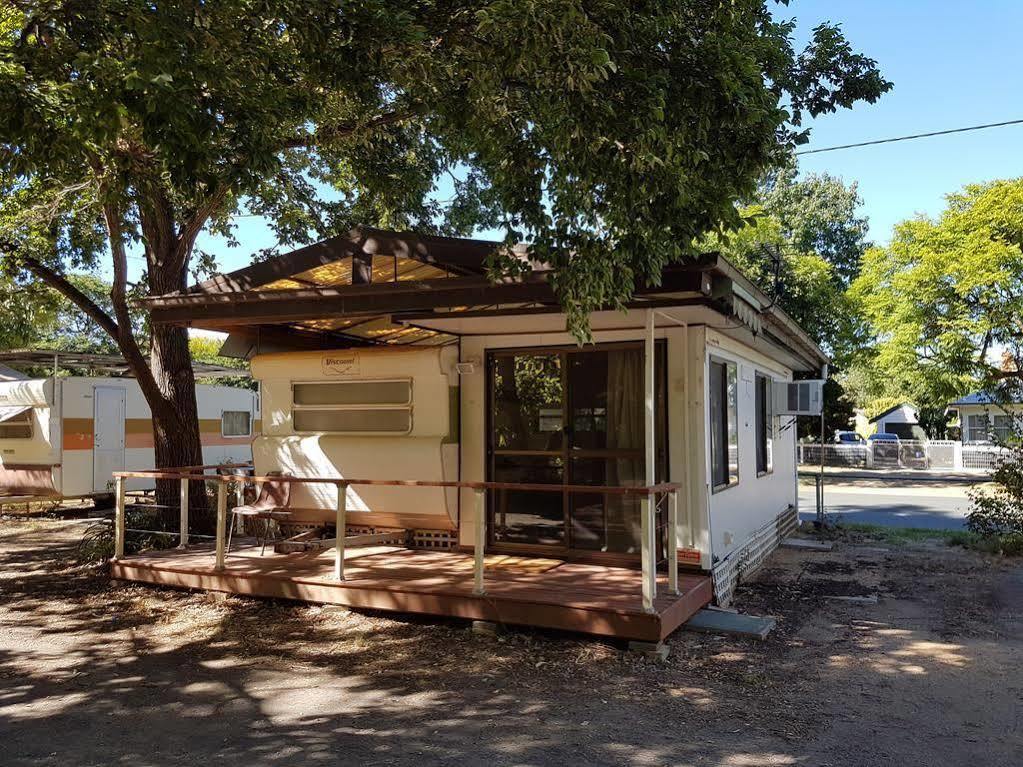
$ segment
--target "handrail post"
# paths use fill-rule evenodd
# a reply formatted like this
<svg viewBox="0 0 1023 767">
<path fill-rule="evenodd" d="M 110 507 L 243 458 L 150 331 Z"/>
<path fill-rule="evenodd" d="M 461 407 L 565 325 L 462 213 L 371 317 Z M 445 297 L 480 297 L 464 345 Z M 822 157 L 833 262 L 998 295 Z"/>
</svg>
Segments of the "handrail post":
<svg viewBox="0 0 1023 767">
<path fill-rule="evenodd" d="M 123 559 L 125 555 L 125 498 L 124 477 L 117 476 L 115 479 L 115 497 L 116 501 L 115 510 L 114 541 L 114 558 L 118 560 Z"/>
<path fill-rule="evenodd" d="M 678 581 L 678 491 L 672 488 L 668 495 L 668 515 L 667 548 L 668 585 L 670 593 L 675 595 L 679 594 Z"/>
<path fill-rule="evenodd" d="M 179 544 L 178 548 L 186 548 L 189 542 L 189 481 L 187 477 L 180 479 L 180 490 L 179 494 L 180 508 L 179 533 Z"/>
<path fill-rule="evenodd" d="M 481 488 L 476 488 L 475 493 L 474 536 L 474 578 L 473 593 L 479 597 L 485 594 L 484 576 L 485 550 L 487 536 L 485 506 L 485 491 Z"/>
<path fill-rule="evenodd" d="M 216 532 L 216 561 L 215 570 L 220 571 L 225 570 L 225 560 L 226 556 L 225 547 L 226 520 L 227 508 L 227 491 L 226 484 L 222 478 L 218 478 L 217 503 Z"/>
<path fill-rule="evenodd" d="M 345 580 L 344 568 L 346 526 L 347 489 L 349 484 L 340 481 L 337 486 L 337 495 L 335 529 L 335 560 L 334 575 L 336 580 L 341 581 Z"/>
<path fill-rule="evenodd" d="M 642 605 L 644 612 L 653 613 L 656 594 L 656 529 L 655 516 L 656 504 L 652 501 L 651 494 L 647 493 L 640 500 L 641 522 L 641 570 L 642 592 Z"/>
</svg>

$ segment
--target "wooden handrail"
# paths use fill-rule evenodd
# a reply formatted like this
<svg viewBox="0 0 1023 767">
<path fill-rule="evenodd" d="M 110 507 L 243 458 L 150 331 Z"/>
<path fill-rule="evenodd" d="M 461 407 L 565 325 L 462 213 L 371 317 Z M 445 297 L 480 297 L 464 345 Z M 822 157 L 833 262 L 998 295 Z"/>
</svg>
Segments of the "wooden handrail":
<svg viewBox="0 0 1023 767">
<path fill-rule="evenodd" d="M 486 522 L 484 492 L 490 490 L 591 494 L 640 497 L 644 527 L 653 531 L 656 504 L 648 501 L 653 495 L 670 493 L 667 548 L 668 556 L 669 588 L 677 594 L 677 494 L 683 487 L 682 483 L 663 482 L 646 486 L 603 486 L 473 481 L 389 480 L 355 479 L 335 477 L 299 477 L 284 475 L 250 476 L 242 474 L 192 474 L 197 467 L 181 467 L 181 470 L 123 471 L 113 472 L 116 484 L 117 509 L 115 516 L 115 559 L 123 558 L 125 521 L 124 479 L 141 478 L 179 481 L 181 502 L 180 545 L 186 547 L 188 540 L 188 482 L 193 480 L 217 483 L 216 569 L 221 572 L 225 567 L 226 551 L 224 545 L 227 511 L 226 492 L 228 483 L 252 483 L 256 484 L 280 482 L 331 485 L 337 488 L 334 579 L 344 580 L 345 537 L 347 506 L 347 487 L 352 486 L 462 488 L 474 490 L 474 594 L 481 597 L 486 593 L 484 583 L 484 552 L 486 545 Z M 645 611 L 654 612 L 654 600 L 657 594 L 655 542 L 652 531 L 641 551 L 644 577 L 643 606 Z"/>
<path fill-rule="evenodd" d="M 226 463 L 173 467 L 169 467 L 158 470 L 164 472 L 177 472 L 186 473 L 211 469 L 254 468 L 252 462 L 245 462 L 241 463 Z"/>
<path fill-rule="evenodd" d="M 176 480 L 201 480 L 215 482 L 242 482 L 265 483 L 277 482 L 361 486 L 412 487 L 461 488 L 476 490 L 513 490 L 530 492 L 583 493 L 628 496 L 646 496 L 680 490 L 683 484 L 666 482 L 648 486 L 615 486 L 581 485 L 442 480 L 391 480 L 327 477 L 300 477 L 285 475 L 254 476 L 193 474 L 186 471 L 169 470 L 113 472 L 113 477 Z"/>
</svg>

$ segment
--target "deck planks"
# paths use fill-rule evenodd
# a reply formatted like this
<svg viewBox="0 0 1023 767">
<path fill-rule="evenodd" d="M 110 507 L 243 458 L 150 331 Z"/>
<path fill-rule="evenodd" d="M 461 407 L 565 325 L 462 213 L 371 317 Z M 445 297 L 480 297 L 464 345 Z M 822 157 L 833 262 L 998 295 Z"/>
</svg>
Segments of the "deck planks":
<svg viewBox="0 0 1023 767">
<path fill-rule="evenodd" d="M 112 562 L 111 573 L 114 578 L 177 587 L 194 588 L 247 595 L 346 605 L 352 607 L 438 615 L 560 629 L 635 640 L 660 641 L 712 600 L 712 588 L 709 576 L 679 574 L 680 596 L 668 595 L 666 579 L 660 577 L 654 614 L 642 612 L 640 572 L 628 568 L 491 554 L 486 557 L 485 596 L 473 595 L 473 556 L 455 551 L 417 550 L 388 546 L 354 549 L 346 553 L 344 582 L 333 581 L 333 551 L 259 554 L 259 548 L 250 544 L 230 552 L 224 571 L 216 572 L 212 546 L 202 545 L 188 548 L 149 552 Z"/>
</svg>

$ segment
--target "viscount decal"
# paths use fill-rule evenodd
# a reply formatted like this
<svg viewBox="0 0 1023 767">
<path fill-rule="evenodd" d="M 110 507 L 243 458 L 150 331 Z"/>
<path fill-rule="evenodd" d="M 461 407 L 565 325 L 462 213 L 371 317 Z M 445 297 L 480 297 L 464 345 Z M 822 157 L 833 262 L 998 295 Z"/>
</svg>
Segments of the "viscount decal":
<svg viewBox="0 0 1023 767">
<path fill-rule="evenodd" d="M 340 354 L 324 354 L 321 358 L 321 369 L 323 374 L 327 376 L 357 376 L 359 373 L 359 356 L 357 352 Z"/>
</svg>

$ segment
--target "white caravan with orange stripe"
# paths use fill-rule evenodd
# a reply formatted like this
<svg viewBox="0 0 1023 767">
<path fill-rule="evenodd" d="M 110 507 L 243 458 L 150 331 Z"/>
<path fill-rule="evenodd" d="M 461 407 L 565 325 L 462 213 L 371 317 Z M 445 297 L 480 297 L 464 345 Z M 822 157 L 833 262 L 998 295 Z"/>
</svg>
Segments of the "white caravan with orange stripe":
<svg viewBox="0 0 1023 767">
<path fill-rule="evenodd" d="M 69 498 L 111 494 L 113 471 L 150 469 L 155 463 L 151 412 L 136 380 L 129 378 L 69 377 L 0 381 L 0 504 L 18 498 Z M 257 393 L 229 386 L 197 385 L 196 390 L 204 464 L 251 461 L 251 442 L 260 430 Z M 129 489 L 148 489 L 153 483 L 140 479 L 128 484 Z"/>
</svg>

